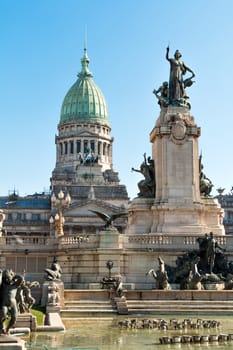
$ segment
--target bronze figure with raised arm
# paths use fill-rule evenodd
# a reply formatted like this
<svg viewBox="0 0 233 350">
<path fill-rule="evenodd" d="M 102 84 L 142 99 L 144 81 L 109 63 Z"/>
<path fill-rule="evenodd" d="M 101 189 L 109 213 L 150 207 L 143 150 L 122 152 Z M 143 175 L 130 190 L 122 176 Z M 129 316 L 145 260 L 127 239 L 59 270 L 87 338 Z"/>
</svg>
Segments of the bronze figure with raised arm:
<svg viewBox="0 0 233 350">
<path fill-rule="evenodd" d="M 169 61 L 170 65 L 169 89 L 168 97 L 169 99 L 169 104 L 176 105 L 176 106 L 185 105 L 187 104 L 188 96 L 186 95 L 185 88 L 191 86 L 193 83 L 192 79 L 195 75 L 193 71 L 188 67 L 185 64 L 181 59 L 182 56 L 179 50 L 175 50 L 174 58 L 170 58 L 169 55 L 169 45 L 166 50 L 166 59 Z M 186 72 L 190 72 L 192 75 L 188 78 L 184 80 L 183 77 L 186 73 Z"/>
</svg>

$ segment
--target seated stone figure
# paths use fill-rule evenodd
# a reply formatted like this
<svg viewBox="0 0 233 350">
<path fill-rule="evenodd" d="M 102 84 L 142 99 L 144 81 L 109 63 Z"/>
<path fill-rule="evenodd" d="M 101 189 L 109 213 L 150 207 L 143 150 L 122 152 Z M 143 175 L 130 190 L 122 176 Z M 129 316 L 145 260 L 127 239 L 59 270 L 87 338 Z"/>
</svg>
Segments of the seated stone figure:
<svg viewBox="0 0 233 350">
<path fill-rule="evenodd" d="M 202 163 L 202 156 L 200 155 L 199 159 L 199 163 L 200 175 L 199 173 L 200 181 L 200 191 L 201 195 L 206 197 L 210 196 L 210 194 L 214 185 L 213 184 L 209 178 L 207 177 L 206 176 L 203 171 L 204 167 Z"/>
<path fill-rule="evenodd" d="M 144 162 L 141 164 L 140 169 L 131 168 L 131 170 L 137 172 L 141 173 L 144 177 L 144 179 L 139 182 L 138 185 L 139 190 L 138 197 L 150 198 L 154 198 L 155 196 L 155 173 L 154 160 L 149 157 L 146 160 L 146 153 L 144 153 Z"/>
</svg>

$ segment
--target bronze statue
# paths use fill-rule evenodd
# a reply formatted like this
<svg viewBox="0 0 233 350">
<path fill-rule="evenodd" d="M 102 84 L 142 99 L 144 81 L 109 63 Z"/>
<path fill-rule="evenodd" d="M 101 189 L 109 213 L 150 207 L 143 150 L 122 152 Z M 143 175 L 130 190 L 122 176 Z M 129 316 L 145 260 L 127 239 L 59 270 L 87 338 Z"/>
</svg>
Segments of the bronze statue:
<svg viewBox="0 0 233 350">
<path fill-rule="evenodd" d="M 199 253 L 200 261 L 199 265 L 203 272 L 212 274 L 215 267 L 218 273 L 223 272 L 218 270 L 226 270 L 227 272 L 228 267 L 226 262 L 224 261 L 220 261 L 222 260 L 220 254 L 217 253 L 221 252 L 225 252 L 225 249 L 220 246 L 217 241 L 214 237 L 213 232 L 210 232 L 208 236 L 206 233 L 204 237 L 198 237 L 197 241 L 199 245 Z M 218 255 L 217 264 L 216 263 L 216 254 Z"/>
<path fill-rule="evenodd" d="M 146 153 L 144 153 L 144 161 L 141 165 L 139 170 L 134 168 L 131 168 L 132 171 L 141 173 L 144 177 L 146 179 L 139 181 L 138 186 L 140 192 L 138 193 L 138 197 L 150 198 L 154 198 L 155 196 L 155 173 L 154 160 L 149 157 L 146 160 Z"/>
<path fill-rule="evenodd" d="M 57 260 L 55 256 L 50 269 L 49 268 L 45 269 L 45 272 L 48 274 L 45 276 L 47 280 L 61 280 L 61 276 L 62 272 L 60 265 Z"/>
<path fill-rule="evenodd" d="M 185 87 L 190 87 L 193 83 L 192 79 L 195 75 L 193 71 L 188 67 L 185 64 L 181 59 L 182 56 L 178 49 L 175 51 L 174 58 L 170 58 L 169 55 L 169 47 L 167 47 L 166 52 L 166 59 L 169 61 L 170 65 L 169 89 L 168 96 L 169 104 L 171 104 L 177 106 L 187 105 L 189 108 L 188 97 L 185 91 Z M 185 72 L 189 72 L 193 75 L 185 80 L 184 81 L 183 76 L 187 73 Z"/>
<path fill-rule="evenodd" d="M 118 297 L 122 297 L 123 295 L 123 285 L 122 281 L 121 276 L 115 276 L 115 281 L 114 279 L 113 285 L 115 292 L 116 296 Z"/>
<path fill-rule="evenodd" d="M 210 274 L 212 274 L 214 269 L 216 252 L 219 250 L 223 252 L 225 252 L 225 249 L 221 247 L 218 243 L 216 239 L 214 239 L 213 232 L 210 232 L 208 239 L 207 249 L 206 252 L 209 269 Z"/>
<path fill-rule="evenodd" d="M 165 266 L 164 261 L 160 258 L 162 257 L 158 257 L 159 265 L 159 270 L 155 271 L 153 270 L 155 269 L 151 269 L 145 274 L 147 275 L 151 275 L 155 278 L 156 282 L 156 289 L 169 290 L 171 289 L 168 279 L 167 271 L 165 270 Z"/>
<path fill-rule="evenodd" d="M 199 247 L 199 255 L 200 259 L 199 266 L 203 272 L 208 270 L 208 261 L 206 251 L 207 251 L 208 241 L 208 235 L 207 233 L 203 236 L 205 237 L 198 237 L 197 240 Z"/>
<path fill-rule="evenodd" d="M 0 334 L 5 334 L 9 332 L 9 329 L 13 327 L 16 321 L 18 313 L 17 303 L 16 298 L 17 290 L 21 285 L 23 281 L 23 277 L 15 274 L 12 270 L 0 270 Z M 8 312 L 10 315 L 10 319 L 6 328 L 4 328 L 4 323 L 7 318 Z"/>
<path fill-rule="evenodd" d="M 199 158 L 199 169 L 200 187 L 200 191 L 201 195 L 202 195 L 206 197 L 210 196 L 211 191 L 214 186 L 210 179 L 207 177 L 206 176 L 203 171 L 204 167 L 202 163 L 202 155 L 200 155 Z"/>
<path fill-rule="evenodd" d="M 94 210 L 88 210 L 94 213 L 102 219 L 105 223 L 105 228 L 107 228 L 108 229 L 113 227 L 113 221 L 122 216 L 126 216 L 129 214 L 125 212 L 118 213 L 114 213 L 109 215 L 102 212 L 101 212 Z"/>
<path fill-rule="evenodd" d="M 153 92 L 157 98 L 158 99 L 158 103 L 160 106 L 161 107 L 167 107 L 168 105 L 168 82 L 163 82 L 161 86 L 156 90 L 154 88 Z"/>
<path fill-rule="evenodd" d="M 29 312 L 32 307 L 35 303 L 35 299 L 36 298 L 32 297 L 31 290 L 33 287 L 38 287 L 40 286 L 39 282 L 35 281 L 32 282 L 28 281 L 27 281 L 23 278 L 22 282 L 18 289 L 17 288 L 16 299 L 17 303 L 19 312 L 22 313 Z"/>
<path fill-rule="evenodd" d="M 201 281 L 203 278 L 203 276 L 199 273 L 198 268 L 198 264 L 200 261 L 200 257 L 198 256 L 196 256 L 191 263 L 191 268 L 188 279 L 188 289 L 196 290 L 200 290 L 203 289 L 201 282 Z"/>
</svg>

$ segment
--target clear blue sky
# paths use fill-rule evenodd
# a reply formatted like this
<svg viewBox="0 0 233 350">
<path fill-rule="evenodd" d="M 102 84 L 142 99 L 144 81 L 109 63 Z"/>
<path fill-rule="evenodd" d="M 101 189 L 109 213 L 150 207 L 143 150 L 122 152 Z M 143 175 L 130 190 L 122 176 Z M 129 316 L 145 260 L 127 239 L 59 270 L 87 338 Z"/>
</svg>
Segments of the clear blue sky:
<svg viewBox="0 0 233 350">
<path fill-rule="evenodd" d="M 87 44 L 90 66 L 95 81 L 105 95 L 108 105 L 114 141 L 113 148 L 114 169 L 119 172 L 121 182 L 127 186 L 130 198 L 135 197 L 137 193 L 137 183 L 141 178 L 140 174 L 131 173 L 131 166 L 138 168 L 143 160 L 143 153 L 151 154 L 149 135 L 159 114 L 159 107 L 152 91 L 169 77 L 169 65 L 165 58 L 165 48 L 170 43 L 171 56 L 177 48 L 182 52 L 183 61 L 196 72 L 195 83 L 188 91 L 192 107 L 191 112 L 202 133 L 199 139 L 199 149 L 203 156 L 204 172 L 213 181 L 215 188 L 224 187 L 228 193 L 233 185 L 233 163 L 232 159 L 233 131 L 232 93 L 233 75 L 233 0 L 197 0 L 193 1 L 151 0 L 0 0 L 0 40 L 1 44 L 0 91 L 1 135 L 0 139 L 1 159 L 0 195 L 7 195 L 9 190 L 17 189 L 22 196 L 49 189 L 50 177 L 56 161 L 55 140 L 62 101 L 67 91 L 76 80 L 76 75 L 80 70 L 80 60 L 83 54 L 85 31 L 87 27 Z"/>
</svg>

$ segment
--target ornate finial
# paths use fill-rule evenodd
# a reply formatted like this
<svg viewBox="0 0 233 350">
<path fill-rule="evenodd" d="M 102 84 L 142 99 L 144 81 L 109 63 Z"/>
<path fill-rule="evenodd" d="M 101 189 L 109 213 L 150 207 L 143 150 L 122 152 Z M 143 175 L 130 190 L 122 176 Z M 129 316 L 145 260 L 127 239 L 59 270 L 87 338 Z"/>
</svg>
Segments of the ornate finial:
<svg viewBox="0 0 233 350">
<path fill-rule="evenodd" d="M 84 49 L 84 54 L 82 60 L 81 58 L 82 70 L 78 75 L 79 78 L 87 77 L 91 77 L 93 76 L 89 69 L 89 66 L 90 60 L 87 54 L 87 50 L 85 46 Z"/>
</svg>

